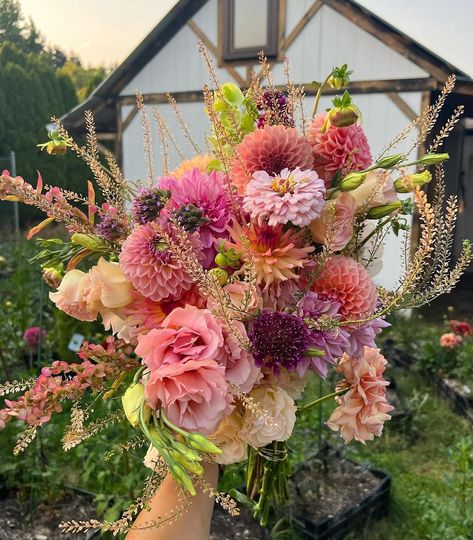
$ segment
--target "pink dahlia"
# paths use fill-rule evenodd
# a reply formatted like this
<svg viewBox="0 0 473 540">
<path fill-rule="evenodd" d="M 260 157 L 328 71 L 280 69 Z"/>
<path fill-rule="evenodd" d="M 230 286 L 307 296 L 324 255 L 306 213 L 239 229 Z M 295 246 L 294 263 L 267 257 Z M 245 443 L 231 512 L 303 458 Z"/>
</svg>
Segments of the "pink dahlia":
<svg viewBox="0 0 473 540">
<path fill-rule="evenodd" d="M 256 220 L 261 224 L 267 219 L 270 226 L 291 222 L 295 225 L 305 227 L 313 220 L 319 216 L 325 204 L 324 198 L 325 192 L 325 186 L 314 171 L 308 170 L 301 171 L 298 167 L 293 172 L 286 168 L 278 174 L 271 176 L 265 171 L 256 171 L 246 187 L 244 201 L 244 210 L 249 213 L 252 219 Z"/>
<path fill-rule="evenodd" d="M 313 251 L 313 247 L 305 245 L 300 233 L 295 233 L 291 230 L 284 231 L 282 225 L 271 227 L 267 225 L 259 226 L 254 222 L 244 229 L 235 222 L 230 232 L 233 243 L 228 242 L 228 247 L 233 247 L 237 252 L 242 253 L 242 257 L 245 263 L 252 264 L 256 275 L 257 284 L 264 284 L 266 290 L 271 285 L 291 279 L 298 279 L 297 270 L 302 268 L 309 263 L 308 254 Z"/>
<path fill-rule="evenodd" d="M 151 224 L 147 224 L 135 228 L 123 245 L 120 257 L 120 265 L 124 274 L 142 295 L 155 301 L 177 299 L 193 285 L 192 280 L 186 272 L 182 264 L 173 254 Z M 194 241 L 194 237 L 189 237 Z"/>
<path fill-rule="evenodd" d="M 353 438 L 363 443 L 368 440 L 373 440 L 375 436 L 380 436 L 385 422 L 391 418 L 388 414 L 394 407 L 389 404 L 386 398 L 386 388 L 390 383 L 382 378 L 387 362 L 378 349 L 366 347 L 363 358 L 359 359 L 354 359 L 346 354 L 342 357 L 337 370 L 345 376 L 345 383 L 350 386 L 349 390 L 343 395 L 336 398 L 339 405 L 334 411 L 327 422 L 328 427 L 335 431 L 339 431 L 345 442 L 350 442 Z"/>
<path fill-rule="evenodd" d="M 243 196 L 245 192 L 245 188 L 255 171 L 265 171 L 269 174 L 278 174 L 285 168 L 292 170 L 299 167 L 304 170 L 311 169 L 314 162 L 311 147 L 304 137 L 300 135 L 295 128 L 289 128 L 281 125 L 263 127 L 247 135 L 237 147 L 231 165 L 230 175 L 232 182 L 237 188 L 239 194 Z"/>
<path fill-rule="evenodd" d="M 463 339 L 461 335 L 454 334 L 452 331 L 451 333 L 447 333 L 443 334 L 440 338 L 440 344 L 443 348 L 452 349 L 456 348 L 457 347 L 462 343 L 462 339 Z"/>
<path fill-rule="evenodd" d="M 326 112 L 315 115 L 310 127 L 307 138 L 314 151 L 314 168 L 325 182 L 325 186 L 329 187 L 333 177 L 339 170 L 343 176 L 352 171 L 364 170 L 372 163 L 372 159 L 369 145 L 363 129 L 360 125 L 356 124 L 346 127 L 337 127 L 332 125 L 323 133 L 322 128 L 326 119 Z"/>
<path fill-rule="evenodd" d="M 334 255 L 329 258 L 319 274 L 312 287 L 313 291 L 317 292 L 320 298 L 328 300 L 335 301 L 340 303 L 340 313 L 343 318 L 355 318 L 372 313 L 376 307 L 377 297 L 376 287 L 366 269 L 360 264 L 353 259 L 340 255 Z"/>
</svg>

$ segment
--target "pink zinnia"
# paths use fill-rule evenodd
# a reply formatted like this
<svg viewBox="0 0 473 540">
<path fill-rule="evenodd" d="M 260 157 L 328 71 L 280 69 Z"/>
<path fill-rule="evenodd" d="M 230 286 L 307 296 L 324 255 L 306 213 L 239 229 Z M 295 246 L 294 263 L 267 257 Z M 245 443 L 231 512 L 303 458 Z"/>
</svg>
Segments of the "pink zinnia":
<svg viewBox="0 0 473 540">
<path fill-rule="evenodd" d="M 267 219 L 270 226 L 291 222 L 296 226 L 304 227 L 320 215 L 324 205 L 325 186 L 314 171 L 308 170 L 301 171 L 299 167 L 292 171 L 286 168 L 278 174 L 271 176 L 265 171 L 258 171 L 254 173 L 252 178 L 246 187 L 244 201 L 244 210 L 249 213 L 252 219 L 256 220 L 261 224 Z"/>
<path fill-rule="evenodd" d="M 317 292 L 320 298 L 338 302 L 340 303 L 340 313 L 343 319 L 356 318 L 365 315 L 370 315 L 375 310 L 377 299 L 377 294 L 376 287 L 366 269 L 360 264 L 351 258 L 339 255 L 329 257 L 314 283 L 311 289 Z"/>
<path fill-rule="evenodd" d="M 310 127 L 307 138 L 314 151 L 314 168 L 329 188 L 333 177 L 339 170 L 343 176 L 352 171 L 364 170 L 372 163 L 372 159 L 369 145 L 363 129 L 360 125 L 356 124 L 346 127 L 337 127 L 332 125 L 323 133 L 322 128 L 325 122 L 327 113 L 323 112 L 315 116 Z"/>
<path fill-rule="evenodd" d="M 135 228 L 123 245 L 120 257 L 120 265 L 124 274 L 142 295 L 155 301 L 178 299 L 186 290 L 191 288 L 193 281 L 186 272 L 181 262 L 173 254 L 151 224 L 147 224 Z M 189 235 L 189 239 L 193 240 L 193 236 Z"/>
<path fill-rule="evenodd" d="M 462 337 L 463 336 L 452 333 L 447 333 L 443 334 L 440 338 L 440 345 L 445 348 L 452 349 L 453 349 L 459 346 L 462 342 Z"/>
<path fill-rule="evenodd" d="M 388 413 L 395 408 L 386 400 L 386 388 L 390 383 L 382 378 L 387 362 L 378 349 L 366 347 L 363 358 L 355 359 L 346 354 L 342 357 L 337 370 L 345 376 L 344 384 L 350 385 L 349 390 L 344 394 L 336 398 L 339 405 L 334 411 L 327 422 L 328 427 L 335 431 L 339 431 L 345 442 L 349 442 L 353 439 L 363 443 L 368 440 L 373 440 L 375 436 L 380 436 L 385 422 L 391 418 Z"/>
<path fill-rule="evenodd" d="M 312 148 L 304 137 L 299 134 L 295 128 L 289 128 L 281 125 L 263 127 L 244 137 L 243 141 L 237 146 L 231 165 L 230 176 L 232 182 L 237 188 L 239 195 L 244 195 L 246 186 L 256 171 L 265 171 L 269 174 L 279 174 L 283 169 L 287 168 L 292 170 L 298 167 L 302 169 L 312 169 L 313 161 Z"/>
</svg>

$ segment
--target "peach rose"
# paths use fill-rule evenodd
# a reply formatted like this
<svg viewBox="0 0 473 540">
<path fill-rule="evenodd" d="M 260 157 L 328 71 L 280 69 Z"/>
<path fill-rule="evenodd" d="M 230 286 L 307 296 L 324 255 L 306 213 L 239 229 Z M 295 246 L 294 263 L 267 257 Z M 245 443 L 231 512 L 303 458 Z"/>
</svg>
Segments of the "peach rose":
<svg viewBox="0 0 473 540">
<path fill-rule="evenodd" d="M 215 461 L 220 464 L 228 464 L 240 462 L 246 459 L 247 451 L 247 443 L 242 439 L 240 434 L 243 424 L 243 420 L 241 416 L 237 411 L 233 411 L 230 415 L 224 417 L 214 434 L 210 437 L 215 444 L 222 450 L 222 454 L 216 456 Z"/>
<path fill-rule="evenodd" d="M 311 223 L 310 228 L 314 241 L 324 244 L 328 241 L 328 247 L 333 251 L 340 251 L 348 244 L 353 234 L 353 224 L 356 207 L 356 201 L 350 194 L 351 193 L 342 193 L 335 201 L 330 201 L 324 209 L 320 217 L 316 219 Z"/>
<path fill-rule="evenodd" d="M 252 446 L 256 448 L 264 446 L 274 441 L 284 441 L 288 439 L 292 433 L 296 418 L 296 407 L 293 400 L 286 391 L 281 388 L 275 386 L 273 387 L 259 387 L 254 389 L 250 394 L 251 398 L 255 401 L 260 411 L 246 409 L 243 419 L 243 424 L 240 436 Z M 267 416 L 261 414 L 262 410 L 266 412 Z"/>
<path fill-rule="evenodd" d="M 155 409 L 162 406 L 166 414 L 173 423 L 182 428 L 191 431 L 198 431 L 208 435 L 215 431 L 223 417 L 231 412 L 232 397 L 228 390 L 224 367 L 219 365 L 213 360 L 199 360 L 189 359 L 184 362 L 163 363 L 158 369 L 152 370 L 146 383 L 145 393 L 148 404 Z"/>
</svg>

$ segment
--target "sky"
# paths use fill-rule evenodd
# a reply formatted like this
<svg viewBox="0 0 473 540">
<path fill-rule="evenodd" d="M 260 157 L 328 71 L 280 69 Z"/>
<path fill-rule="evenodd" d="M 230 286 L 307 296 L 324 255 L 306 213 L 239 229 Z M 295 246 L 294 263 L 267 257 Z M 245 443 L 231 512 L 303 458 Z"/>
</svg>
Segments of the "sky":
<svg viewBox="0 0 473 540">
<path fill-rule="evenodd" d="M 24 15 L 32 17 L 40 31 L 46 36 L 49 43 L 56 45 L 67 52 L 74 52 L 87 65 L 115 65 L 121 62 L 141 41 L 175 3 L 175 0 L 20 0 Z M 461 69 L 473 76 L 473 56 L 471 52 L 473 41 L 473 0 L 371 0 L 357 0 L 362 4 Z"/>
</svg>

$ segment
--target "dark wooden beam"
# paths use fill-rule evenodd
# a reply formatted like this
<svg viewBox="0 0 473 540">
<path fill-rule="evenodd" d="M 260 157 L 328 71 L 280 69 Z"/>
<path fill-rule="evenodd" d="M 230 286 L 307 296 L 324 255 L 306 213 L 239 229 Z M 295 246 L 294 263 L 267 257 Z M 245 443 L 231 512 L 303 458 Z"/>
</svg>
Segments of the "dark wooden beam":
<svg viewBox="0 0 473 540">
<path fill-rule="evenodd" d="M 354 81 L 346 88 L 352 94 L 366 94 L 408 92 L 427 91 L 435 90 L 439 88 L 437 81 L 431 78 L 422 78 L 418 79 L 405 79 L 383 80 L 359 81 Z M 182 103 L 199 102 L 203 101 L 202 90 L 194 90 L 171 93 L 176 101 Z M 143 95 L 145 103 L 156 104 L 168 103 L 167 93 L 152 93 Z M 136 95 L 125 95 L 118 98 L 121 105 L 128 105 L 135 104 L 136 100 Z M 308 83 L 302 85 L 305 89 L 305 95 L 310 96 L 315 95 L 317 90 L 312 84 Z M 334 95 L 343 93 L 344 89 L 336 90 L 328 88 L 323 95 Z M 282 90 L 286 89 L 286 86 L 275 87 Z M 242 85 L 243 89 L 247 85 Z"/>
<path fill-rule="evenodd" d="M 365 11 L 359 6 L 349 1 L 343 0 L 323 0 L 323 3 L 340 14 L 347 18 L 359 27 L 366 31 L 403 56 L 407 58 L 429 73 L 433 77 L 438 81 L 445 81 L 452 71 L 444 63 L 414 41 L 394 29 L 376 17 L 371 15 Z"/>
<path fill-rule="evenodd" d="M 392 92 L 388 92 L 386 95 L 399 109 L 407 118 L 411 123 L 419 114 L 413 110 L 410 106 L 398 93 Z"/>
</svg>

